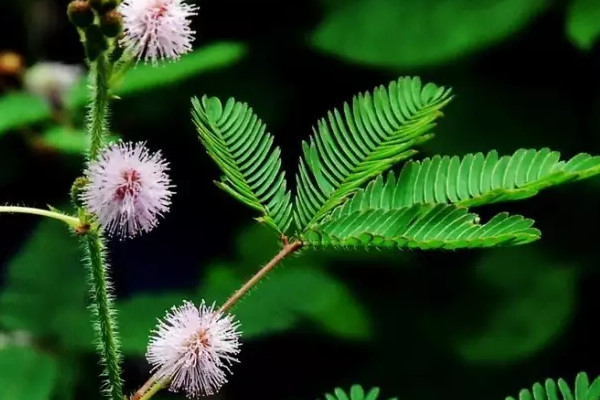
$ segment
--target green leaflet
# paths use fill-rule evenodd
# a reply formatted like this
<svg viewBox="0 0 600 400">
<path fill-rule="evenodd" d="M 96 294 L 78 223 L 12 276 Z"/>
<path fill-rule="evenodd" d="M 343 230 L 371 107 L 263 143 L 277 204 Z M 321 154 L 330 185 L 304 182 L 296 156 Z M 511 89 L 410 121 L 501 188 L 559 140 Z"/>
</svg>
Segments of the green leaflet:
<svg viewBox="0 0 600 400">
<path fill-rule="evenodd" d="M 518 400 L 598 400 L 600 397 L 600 378 L 597 378 L 590 384 L 588 376 L 585 372 L 581 372 L 576 376 L 574 390 L 562 378 L 557 381 L 548 378 L 543 385 L 539 383 L 535 383 L 531 389 L 524 389 L 519 392 Z M 516 398 L 508 396 L 505 400 L 516 400 Z"/>
<path fill-rule="evenodd" d="M 391 171 L 385 179 L 381 176 L 370 182 L 366 188 L 356 193 L 348 202 L 334 211 L 338 214 L 347 214 L 360 210 L 381 208 L 385 210 L 406 207 L 421 203 L 452 203 L 463 206 L 469 207 L 498 202 L 518 200 L 534 196 L 543 189 L 561 184 L 586 178 L 600 173 L 600 157 L 582 153 L 567 161 L 560 161 L 560 153 L 545 148 L 540 150 L 528 149 L 519 149 L 513 155 L 500 157 L 496 151 L 492 151 L 485 155 L 481 153 L 467 155 L 463 157 L 436 156 L 416 162 L 407 162 L 398 178 Z"/>
<path fill-rule="evenodd" d="M 411 156 L 416 153 L 413 147 L 431 138 L 429 133 L 438 117 L 442 115 L 440 111 L 451 99 L 451 90 L 429 83 L 423 86 L 419 78 L 404 77 L 390 83 L 387 88 L 381 86 L 372 93 L 361 94 L 354 97 L 352 104 L 344 104 L 343 113 L 337 110 L 328 113 L 327 117 L 320 120 L 313 136 L 308 143 L 303 143 L 304 157 L 300 160 L 299 171 L 297 175 L 297 191 L 295 217 L 298 228 L 302 230 L 319 222 L 334 208 L 366 182 L 398 162 Z"/>
<path fill-rule="evenodd" d="M 326 221 L 320 225 L 306 231 L 302 237 L 308 246 L 364 246 L 429 249 L 445 249 L 476 248 L 525 244 L 539 239 L 541 233 L 532 226 L 534 221 L 518 216 L 513 216 L 503 213 L 496 215 L 487 224 L 480 224 L 478 216 L 470 213 L 464 208 L 442 204 L 437 205 L 421 204 L 416 206 L 387 210 L 381 209 L 357 211 L 349 214 L 335 213 Z"/>
<path fill-rule="evenodd" d="M 328 400 L 378 400 L 380 391 L 377 387 L 372 388 L 366 392 L 361 385 L 354 384 L 356 385 L 352 385 L 349 392 L 347 392 L 340 388 L 339 387 L 334 389 L 333 394 L 325 393 L 325 399 Z M 392 398 L 388 400 L 395 400 L 398 398 Z"/>
<path fill-rule="evenodd" d="M 291 194 L 286 188 L 285 174 L 281 167 L 280 148 L 273 146 L 273 136 L 266 132 L 266 127 L 247 104 L 238 102 L 231 98 L 223 106 L 219 99 L 204 96 L 201 100 L 192 98 L 193 119 L 201 141 L 210 157 L 216 162 L 224 174 L 220 182 L 216 182 L 219 187 L 243 203 L 259 211 L 262 215 L 260 219 L 281 233 L 285 232 L 291 223 L 292 213 Z"/>
</svg>

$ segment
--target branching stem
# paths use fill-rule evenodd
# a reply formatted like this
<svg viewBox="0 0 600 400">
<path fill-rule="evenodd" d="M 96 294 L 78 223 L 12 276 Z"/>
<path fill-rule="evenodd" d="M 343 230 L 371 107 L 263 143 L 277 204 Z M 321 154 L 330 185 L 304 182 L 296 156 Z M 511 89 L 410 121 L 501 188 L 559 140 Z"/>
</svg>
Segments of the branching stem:
<svg viewBox="0 0 600 400">
<path fill-rule="evenodd" d="M 298 240 L 287 244 L 287 238 L 282 239 L 284 245 L 281 251 L 270 261 L 253 276 L 222 305 L 219 311 L 222 313 L 226 312 L 247 293 L 267 274 L 286 257 L 302 247 L 302 242 Z"/>
</svg>

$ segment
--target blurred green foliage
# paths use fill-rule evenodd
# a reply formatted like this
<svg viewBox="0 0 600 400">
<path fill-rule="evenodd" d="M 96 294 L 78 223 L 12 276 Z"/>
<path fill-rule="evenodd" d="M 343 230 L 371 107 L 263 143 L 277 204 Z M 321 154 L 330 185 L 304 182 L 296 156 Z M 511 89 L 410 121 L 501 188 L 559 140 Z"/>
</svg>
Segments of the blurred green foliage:
<svg viewBox="0 0 600 400">
<path fill-rule="evenodd" d="M 114 82 L 118 85 L 114 94 L 118 96 L 123 97 L 173 84 L 207 72 L 225 67 L 237 62 L 247 53 L 244 44 L 229 42 L 219 42 L 195 50 L 183 56 L 179 61 L 157 66 L 140 63 L 136 65 L 122 78 L 122 82 Z M 71 93 L 67 102 L 70 107 L 80 107 L 86 104 L 88 97 L 87 82 L 81 82 Z"/>
<path fill-rule="evenodd" d="M 80 155 L 85 154 L 89 148 L 90 138 L 86 131 L 78 129 L 74 129 L 56 125 L 42 133 L 40 139 L 43 144 L 61 153 L 67 154 Z M 119 138 L 115 135 L 109 135 L 106 139 L 107 143 L 115 142 Z"/>
<path fill-rule="evenodd" d="M 44 100 L 34 95 L 21 92 L 0 96 L 0 136 L 16 128 L 21 128 L 27 125 L 37 123 L 50 117 L 51 113 L 50 106 Z"/>
<path fill-rule="evenodd" d="M 517 362 L 538 352 L 558 337 L 568 325 L 575 311 L 577 283 L 577 270 L 569 265 L 563 265 L 553 260 L 543 252 L 542 248 L 534 245 L 517 250 L 513 249 L 492 250 L 484 256 L 474 268 L 473 275 L 474 286 L 485 294 L 465 300 L 464 304 L 481 302 L 491 294 L 495 297 L 492 306 L 486 309 L 479 324 L 471 318 L 464 333 L 456 338 L 456 351 L 466 361 L 480 364 L 495 363 Z"/>
<path fill-rule="evenodd" d="M 51 396 L 60 372 L 56 361 L 50 356 L 40 351 L 33 348 L 22 346 L 11 346 L 0 349 L 0 400 L 17 400 L 21 399 L 42 400 L 48 399 Z"/>
<path fill-rule="evenodd" d="M 597 0 L 571 0 L 567 16 L 567 32 L 571 40 L 580 47 L 585 50 L 591 50 L 594 43 L 600 36 L 600 4 Z"/>
<path fill-rule="evenodd" d="M 499 41 L 521 29 L 547 6 L 547 2 L 543 0 L 482 0 L 475 2 L 471 0 L 353 0 L 337 2 L 338 6 L 329 12 L 313 33 L 312 42 L 317 49 L 336 55 L 353 62 L 387 68 L 414 67 L 443 63 L 483 48 Z"/>
</svg>

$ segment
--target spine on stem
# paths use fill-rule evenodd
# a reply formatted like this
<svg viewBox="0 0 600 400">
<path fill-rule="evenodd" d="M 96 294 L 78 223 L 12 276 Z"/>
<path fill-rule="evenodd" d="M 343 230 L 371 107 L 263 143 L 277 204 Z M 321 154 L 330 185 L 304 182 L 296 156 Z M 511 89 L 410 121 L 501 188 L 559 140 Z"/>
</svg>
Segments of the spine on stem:
<svg viewBox="0 0 600 400">
<path fill-rule="evenodd" d="M 105 394 L 112 400 L 123 400 L 121 373 L 120 369 L 121 357 L 117 333 L 117 326 L 112 297 L 112 289 L 108 273 L 108 265 L 105 254 L 102 236 L 97 232 L 91 232 L 82 237 L 82 244 L 85 249 L 87 266 L 91 283 L 91 301 L 90 308 L 92 313 L 94 329 L 96 334 L 98 350 L 101 356 L 101 361 L 104 369 L 103 374 L 106 378 L 105 387 Z"/>
</svg>

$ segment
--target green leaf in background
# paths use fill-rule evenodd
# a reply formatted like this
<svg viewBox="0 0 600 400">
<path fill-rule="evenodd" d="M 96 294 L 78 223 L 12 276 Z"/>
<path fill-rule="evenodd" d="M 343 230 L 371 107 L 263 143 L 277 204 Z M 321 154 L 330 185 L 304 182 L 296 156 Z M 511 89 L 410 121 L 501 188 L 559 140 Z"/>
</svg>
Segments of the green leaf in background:
<svg viewBox="0 0 600 400">
<path fill-rule="evenodd" d="M 86 131 L 59 126 L 54 126 L 43 133 L 41 139 L 43 144 L 62 153 L 82 155 L 89 149 L 90 137 Z M 118 136 L 110 135 L 105 141 L 109 143 L 118 140 Z"/>
<path fill-rule="evenodd" d="M 487 299 L 492 301 L 492 307 L 483 311 L 483 322 L 479 325 L 471 316 L 464 331 L 456 336 L 456 350 L 465 360 L 474 363 L 499 364 L 518 361 L 532 355 L 541 350 L 555 340 L 566 327 L 575 308 L 576 298 L 577 271 L 569 265 L 564 265 L 552 259 L 536 246 L 529 246 L 516 249 L 500 249 L 488 252 L 475 269 L 474 287 L 481 289 L 481 297 L 470 298 L 465 304 L 484 304 Z"/>
<path fill-rule="evenodd" d="M 85 271 L 81 266 L 81 259 L 76 238 L 72 237 L 64 225 L 53 220 L 43 220 L 25 244 L 21 247 L 19 252 L 10 262 L 6 271 L 6 281 L 0 292 L 0 327 L 9 330 L 25 330 L 37 337 L 58 341 L 60 345 L 68 348 L 89 347 L 93 337 L 86 305 L 87 292 L 85 280 Z"/>
<path fill-rule="evenodd" d="M 312 36 L 312 43 L 317 49 L 343 58 L 353 62 L 391 68 L 424 66 L 445 62 L 481 49 L 505 38 L 516 32 L 531 21 L 533 17 L 541 12 L 547 3 L 545 0 L 399 0 L 363 0 L 346 4 L 327 15 Z"/>
<path fill-rule="evenodd" d="M 123 83 L 116 89 L 115 94 L 122 97 L 144 91 L 174 84 L 197 75 L 229 66 L 240 60 L 246 53 L 246 48 L 243 44 L 231 42 L 221 42 L 208 45 L 184 56 L 176 62 L 155 66 L 143 64 L 137 65 L 126 74 Z M 70 96 L 68 103 L 71 107 L 81 106 L 87 104 L 87 82 L 83 81 L 80 85 L 76 86 Z"/>
<path fill-rule="evenodd" d="M 9 130 L 21 127 L 25 125 L 32 124 L 48 119 L 51 115 L 51 110 L 49 105 L 43 98 L 22 92 L 7 94 L 0 96 L 0 136 Z"/>
<path fill-rule="evenodd" d="M 117 306 L 118 311 L 117 316 L 119 323 L 119 330 L 122 350 L 125 354 L 142 355 L 145 353 L 151 331 L 157 326 L 157 319 L 164 317 L 166 312 L 174 306 L 179 306 L 183 304 L 183 300 L 188 300 L 198 304 L 197 299 L 184 293 L 154 293 L 152 294 L 143 294 L 137 295 L 126 301 L 119 302 Z"/>
<path fill-rule="evenodd" d="M 378 400 L 380 391 L 377 387 L 372 388 L 366 392 L 361 385 L 354 384 L 356 385 L 352 385 L 349 392 L 347 392 L 340 388 L 335 388 L 332 394 L 328 393 L 325 394 L 325 400 Z M 392 398 L 388 400 L 395 400 L 398 398 Z"/>
<path fill-rule="evenodd" d="M 344 285 L 326 272 L 323 267 L 315 266 L 307 256 L 296 260 L 292 259 L 277 267 L 255 290 L 240 301 L 232 311 L 240 321 L 245 338 L 263 336 L 290 329 L 303 320 L 308 320 L 318 325 L 323 331 L 336 336 L 349 339 L 366 339 L 370 334 L 370 324 L 367 312 Z M 228 296 L 240 287 L 249 276 L 247 273 L 239 273 L 235 265 L 225 264 L 216 264 L 209 267 L 200 290 L 200 297 L 220 304 L 226 300 Z"/>
<path fill-rule="evenodd" d="M 27 347 L 11 347 L 0 348 L 0 400 L 50 400 L 52 395 L 57 379 L 59 373 L 56 362 L 49 356 L 41 353 L 34 349 Z"/>
<path fill-rule="evenodd" d="M 600 2 L 596 0 L 571 0 L 567 13 L 567 20 L 566 27 L 568 36 L 571 41 L 583 50 L 590 50 L 596 41 L 600 36 Z"/>
</svg>

